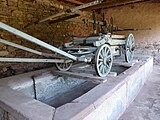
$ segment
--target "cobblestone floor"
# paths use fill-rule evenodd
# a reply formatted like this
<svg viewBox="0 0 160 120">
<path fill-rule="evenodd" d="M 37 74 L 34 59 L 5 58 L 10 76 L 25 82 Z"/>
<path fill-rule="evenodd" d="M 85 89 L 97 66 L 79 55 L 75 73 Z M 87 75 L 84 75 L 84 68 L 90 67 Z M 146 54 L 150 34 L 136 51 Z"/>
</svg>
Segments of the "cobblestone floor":
<svg viewBox="0 0 160 120">
<path fill-rule="evenodd" d="M 140 92 L 140 93 L 134 101 L 129 107 L 124 114 L 123 114 L 119 120 L 160 120 L 160 66 L 154 66 L 154 69 L 151 75 L 148 79 L 148 80 Z"/>
</svg>

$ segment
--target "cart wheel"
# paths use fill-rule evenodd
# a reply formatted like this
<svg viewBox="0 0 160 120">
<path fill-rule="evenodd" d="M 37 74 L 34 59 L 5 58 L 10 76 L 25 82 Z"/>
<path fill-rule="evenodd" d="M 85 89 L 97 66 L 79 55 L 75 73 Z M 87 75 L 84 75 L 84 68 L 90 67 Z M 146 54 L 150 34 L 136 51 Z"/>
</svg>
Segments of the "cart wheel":
<svg viewBox="0 0 160 120">
<path fill-rule="evenodd" d="M 58 63 L 56 63 L 56 68 L 61 71 L 67 71 L 71 68 L 72 64 L 73 61 L 71 60 L 70 62 Z"/>
<path fill-rule="evenodd" d="M 133 60 L 134 52 L 135 47 L 134 38 L 133 34 L 129 34 L 126 40 L 125 49 L 125 61 L 129 63 L 130 62 Z"/>
<path fill-rule="evenodd" d="M 97 74 L 99 75 L 97 76 L 104 77 L 110 72 L 112 66 L 113 58 L 111 51 L 110 46 L 106 44 L 105 44 L 101 46 L 100 46 L 97 51 L 96 53 L 95 60 L 96 64 L 95 65 Z"/>
</svg>

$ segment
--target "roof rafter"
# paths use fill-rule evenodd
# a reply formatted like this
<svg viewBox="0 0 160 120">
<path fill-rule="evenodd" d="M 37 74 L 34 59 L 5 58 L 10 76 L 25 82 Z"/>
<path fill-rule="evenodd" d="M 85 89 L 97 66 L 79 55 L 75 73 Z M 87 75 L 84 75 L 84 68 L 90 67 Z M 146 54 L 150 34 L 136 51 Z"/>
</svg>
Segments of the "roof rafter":
<svg viewBox="0 0 160 120">
<path fill-rule="evenodd" d="M 108 8 L 121 6 L 131 4 L 142 2 L 151 1 L 149 0 L 121 0 L 115 1 L 117 0 L 110 0 L 112 1 L 107 1 L 100 4 L 99 5 L 88 8 L 84 9 L 86 10 L 90 10 L 103 9 L 107 9 Z"/>
<path fill-rule="evenodd" d="M 81 5 L 85 3 L 75 0 L 65 0 L 65 1 L 79 5 Z"/>
</svg>

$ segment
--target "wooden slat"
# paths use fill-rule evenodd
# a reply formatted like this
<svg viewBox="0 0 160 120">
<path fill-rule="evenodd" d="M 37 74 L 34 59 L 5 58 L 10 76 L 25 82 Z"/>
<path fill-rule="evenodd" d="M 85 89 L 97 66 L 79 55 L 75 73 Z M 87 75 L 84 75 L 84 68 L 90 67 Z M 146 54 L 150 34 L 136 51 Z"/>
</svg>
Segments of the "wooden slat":
<svg viewBox="0 0 160 120">
<path fill-rule="evenodd" d="M 72 0 L 71 0 L 65 0 L 65 1 L 79 5 L 85 4 L 81 2 L 80 1 Z"/>
<path fill-rule="evenodd" d="M 83 73 L 89 74 L 93 74 L 96 75 L 96 74 L 95 70 L 90 69 L 92 70 L 86 69 L 74 68 L 72 68 L 68 71 L 72 72 Z"/>
<path fill-rule="evenodd" d="M 82 74 L 78 73 L 68 72 L 57 71 L 53 71 L 51 72 L 55 75 L 64 76 L 71 77 L 83 80 L 90 81 L 94 83 L 99 83 L 97 84 L 102 83 L 103 83 L 107 81 L 107 80 L 106 76 L 105 78 L 99 77 L 95 77 L 90 75 L 90 77 L 88 74 L 84 74 L 80 73 Z"/>
<path fill-rule="evenodd" d="M 136 62 L 135 61 L 130 63 L 122 62 L 113 62 L 113 65 L 118 66 L 130 67 L 134 66 Z"/>
<path fill-rule="evenodd" d="M 112 77 L 116 77 L 117 76 L 117 72 L 111 72 L 106 76 L 109 77 L 107 76 Z"/>
<path fill-rule="evenodd" d="M 88 69 L 84 69 L 76 68 L 71 68 L 70 71 L 72 72 L 83 73 L 96 75 L 96 71 L 92 69 L 93 70 Z M 117 75 L 117 73 L 115 72 L 110 72 L 106 77 L 106 78 L 109 77 L 116 77 Z"/>
<path fill-rule="evenodd" d="M 112 39 L 125 39 L 127 37 L 123 35 L 112 35 L 112 37 L 111 35 Z"/>
<path fill-rule="evenodd" d="M 62 12 L 48 17 L 39 21 L 38 23 L 40 23 L 50 20 L 54 19 L 54 18 L 62 16 L 68 14 L 72 13 L 78 10 L 81 10 L 88 7 L 94 6 L 99 4 L 104 0 L 100 0 L 98 1 L 94 1 L 84 4 L 74 7 Z"/>
<path fill-rule="evenodd" d="M 136 3 L 150 1 L 148 0 L 117 0 L 119 1 L 115 0 L 109 0 L 111 1 L 102 2 L 101 4 L 94 6 L 84 9 L 84 10 L 88 10 L 91 11 L 89 10 L 102 9 L 102 8 L 105 9 L 115 7 L 121 6 L 125 5 L 132 4 Z"/>
<path fill-rule="evenodd" d="M 94 20 L 86 19 L 69 19 L 71 20 L 66 20 L 66 22 L 75 22 L 85 24 L 90 23 L 94 23 Z M 104 25 L 104 22 L 100 21 L 96 21 L 95 24 L 100 25 Z"/>
<path fill-rule="evenodd" d="M 78 13 L 73 14 L 68 16 L 65 16 L 61 18 L 54 20 L 49 21 L 49 24 L 51 24 L 64 21 L 67 20 L 80 16 L 80 14 Z"/>
</svg>

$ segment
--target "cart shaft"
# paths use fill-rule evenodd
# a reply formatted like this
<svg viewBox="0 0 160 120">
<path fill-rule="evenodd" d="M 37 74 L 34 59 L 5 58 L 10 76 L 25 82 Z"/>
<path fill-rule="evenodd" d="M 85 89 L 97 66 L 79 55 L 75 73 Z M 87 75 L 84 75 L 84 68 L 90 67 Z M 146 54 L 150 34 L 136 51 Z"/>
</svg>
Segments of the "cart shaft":
<svg viewBox="0 0 160 120">
<path fill-rule="evenodd" d="M 33 63 L 62 63 L 67 62 L 65 60 L 61 59 L 38 59 L 24 58 L 0 58 L 0 62 L 20 62 Z"/>
<path fill-rule="evenodd" d="M 9 32 L 16 35 L 21 37 L 27 40 L 43 47 L 59 54 L 71 59 L 75 61 L 79 60 L 78 59 L 77 57 L 67 53 L 67 52 L 61 50 L 55 47 L 40 40 L 27 34 L 16 29 L 5 24 L 1 22 L 0 23 L 0 28 Z"/>
<path fill-rule="evenodd" d="M 25 51 L 33 53 L 39 55 L 47 57 L 53 57 L 54 55 L 53 54 L 45 53 L 38 51 L 27 47 L 21 46 L 23 45 L 18 45 L 18 44 L 7 41 L 3 39 L 0 39 L 0 43 L 4 43 L 3 44 L 11 46 Z"/>
</svg>

